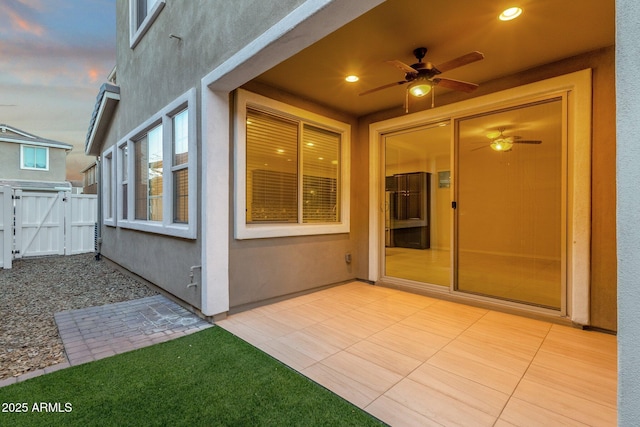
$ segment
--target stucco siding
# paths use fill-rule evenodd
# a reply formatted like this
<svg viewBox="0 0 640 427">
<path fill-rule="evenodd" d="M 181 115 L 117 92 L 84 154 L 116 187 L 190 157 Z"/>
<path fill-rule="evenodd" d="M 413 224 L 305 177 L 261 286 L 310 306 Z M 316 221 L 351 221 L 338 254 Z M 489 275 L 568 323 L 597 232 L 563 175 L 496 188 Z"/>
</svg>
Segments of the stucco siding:
<svg viewBox="0 0 640 427">
<path fill-rule="evenodd" d="M 632 0 L 618 0 L 616 4 L 617 14 L 616 69 L 617 125 L 617 203 L 618 291 L 618 297 L 620 325 L 618 335 L 618 426 L 636 426 L 640 417 L 640 309 L 640 294 L 638 290 L 638 280 L 640 273 L 640 195 L 638 188 L 640 177 L 640 146 L 637 141 L 640 130 L 640 82 L 637 77 L 637 68 L 640 46 L 637 42 L 640 36 L 640 28 L 637 23 L 640 18 L 640 4 Z"/>
<path fill-rule="evenodd" d="M 230 309 L 261 301 L 306 291 L 318 287 L 333 284 L 366 276 L 366 270 L 361 270 L 357 255 L 358 241 L 367 239 L 366 235 L 359 233 L 360 228 L 357 224 L 366 223 L 368 213 L 351 209 L 351 229 L 349 233 L 331 235 L 262 239 L 236 240 L 230 237 L 229 272 Z M 242 87 L 272 99 L 349 124 L 352 130 L 351 140 L 353 144 L 356 139 L 357 118 L 312 103 L 270 87 L 251 83 Z M 358 153 L 351 149 L 351 183 L 361 180 L 360 170 L 352 168 L 357 162 Z M 354 205 L 357 192 L 350 190 L 350 206 Z M 347 263 L 345 259 L 346 254 L 351 254 L 351 262 Z M 233 236 L 233 220 L 230 220 L 230 229 Z M 235 194 L 235 189 L 230 185 L 231 194 Z"/>
<path fill-rule="evenodd" d="M 231 2 L 208 0 L 181 2 L 168 1 L 147 32 L 132 50 L 129 44 L 129 0 L 117 0 L 117 79 L 121 98 L 99 152 L 116 144 L 130 132 L 189 89 L 196 88 L 196 102 L 190 110 L 196 113 L 198 152 L 201 146 L 201 104 L 200 81 L 205 74 L 270 27 L 304 1 L 296 0 L 274 2 L 246 1 Z M 197 308 L 201 308 L 202 284 L 200 273 L 202 234 L 201 195 L 192 194 L 198 198 L 197 239 L 184 239 L 108 226 L 102 226 L 103 243 L 101 249 L 103 255 Z M 197 188 L 201 190 L 201 157 L 197 156 Z M 192 266 L 194 274 L 193 281 L 199 285 L 190 287 Z"/>
<path fill-rule="evenodd" d="M 49 157 L 49 166 L 48 170 L 35 170 L 21 169 L 20 164 L 20 156 L 21 144 L 6 142 L 0 142 L 0 179 L 10 179 L 40 181 L 57 181 L 61 182 L 66 180 L 66 158 L 67 152 L 63 149 L 48 147 Z"/>
<path fill-rule="evenodd" d="M 155 21 L 134 49 L 129 49 L 129 1 L 121 0 L 117 4 L 117 48 L 118 82 L 121 88 L 121 107 L 123 114 L 117 126 L 125 132 L 134 128 L 141 122 L 190 88 L 199 86 L 202 77 L 270 27 L 303 1 L 299 0 L 288 0 L 269 2 L 251 0 L 233 1 L 197 0 L 186 2 L 167 2 Z"/>
</svg>

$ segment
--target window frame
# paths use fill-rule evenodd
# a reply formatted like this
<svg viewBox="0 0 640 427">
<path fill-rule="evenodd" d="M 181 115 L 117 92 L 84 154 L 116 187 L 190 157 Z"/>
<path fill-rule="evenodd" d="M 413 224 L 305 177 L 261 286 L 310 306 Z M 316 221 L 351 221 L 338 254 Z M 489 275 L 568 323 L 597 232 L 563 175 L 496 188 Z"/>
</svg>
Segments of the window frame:
<svg viewBox="0 0 640 427">
<path fill-rule="evenodd" d="M 117 203 L 116 207 L 117 215 L 117 226 L 120 227 L 190 239 L 195 239 L 197 232 L 197 138 L 196 115 L 196 90 L 193 88 L 166 106 L 132 131 L 117 144 L 117 178 L 116 183 Z M 135 219 L 135 160 L 134 143 L 158 125 L 162 125 L 163 175 L 162 208 L 162 221 Z M 173 129 L 173 117 L 188 108 L 188 159 L 186 165 L 181 168 L 187 168 L 188 184 L 188 222 L 174 222 L 173 187 L 173 172 L 172 167 L 166 166 L 164 162 L 171 161 L 173 145 L 172 141 Z M 127 214 L 125 219 L 121 208 L 126 199 Z M 123 147 L 127 147 L 127 160 L 123 161 Z M 125 167 L 127 172 L 127 181 L 122 180 Z M 124 195 L 123 186 L 126 182 L 128 191 Z"/>
<path fill-rule="evenodd" d="M 43 172 L 47 172 L 49 169 L 49 147 L 43 147 L 38 145 L 20 144 L 20 169 L 25 170 L 38 171 Z M 45 168 L 33 167 L 29 167 L 24 165 L 24 148 L 32 148 L 36 150 L 40 149 L 45 150 L 46 164 Z"/>
<path fill-rule="evenodd" d="M 117 197 L 116 190 L 117 156 L 115 152 L 115 146 L 111 146 L 103 152 L 102 156 L 101 171 L 101 181 L 102 183 L 101 188 L 103 203 L 102 202 L 103 223 L 108 226 L 116 226 L 116 207 Z M 106 202 L 108 198 L 108 203 Z"/>
<path fill-rule="evenodd" d="M 50 167 L 49 148 L 50 147 L 25 144 L 20 144 L 20 169 L 24 170 L 41 171 L 49 171 Z M 24 160 L 25 160 L 24 156 L 24 152 L 25 148 L 32 148 L 36 150 L 41 149 L 45 150 L 46 166 L 43 168 L 35 167 L 31 167 L 25 166 Z"/>
<path fill-rule="evenodd" d="M 139 3 L 141 0 L 130 0 L 129 3 L 130 39 L 130 48 L 133 49 L 137 45 L 156 19 L 164 7 L 167 0 L 157 0 L 151 10 L 150 9 L 144 19 L 138 24 L 139 19 L 138 18 Z"/>
<path fill-rule="evenodd" d="M 234 238 L 240 240 L 246 239 L 333 234 L 350 233 L 350 161 L 351 125 L 254 93 L 241 89 L 237 89 L 235 98 L 234 137 L 234 185 L 235 189 L 234 218 Z M 323 223 L 267 223 L 263 224 L 246 222 L 247 197 L 246 158 L 247 160 L 246 133 L 247 107 L 324 129 L 340 134 L 340 165 L 339 169 L 340 207 L 340 216 L 337 222 Z M 299 189 L 297 197 L 302 197 Z M 298 161 L 302 162 L 301 156 Z"/>
<path fill-rule="evenodd" d="M 172 124 L 171 137 L 169 143 L 171 146 L 171 158 L 167 160 L 170 162 L 170 175 L 169 173 L 170 180 L 167 184 L 172 186 L 172 207 L 173 223 L 183 223 L 185 222 L 175 220 L 178 215 L 176 210 L 177 206 L 175 180 L 176 176 L 182 171 L 186 169 L 188 182 L 192 181 L 188 174 L 189 167 L 189 159 L 191 156 L 189 146 L 188 147 L 189 137 L 187 143 L 187 161 L 182 163 L 176 164 L 176 145 L 175 118 L 186 112 L 187 114 L 187 127 L 192 115 L 187 106 L 183 109 L 175 112 L 170 119 Z M 187 208 L 190 209 L 190 208 L 187 201 Z M 189 187 L 187 186 L 188 191 L 189 193 Z M 189 131 L 187 136 L 189 136 Z"/>
</svg>

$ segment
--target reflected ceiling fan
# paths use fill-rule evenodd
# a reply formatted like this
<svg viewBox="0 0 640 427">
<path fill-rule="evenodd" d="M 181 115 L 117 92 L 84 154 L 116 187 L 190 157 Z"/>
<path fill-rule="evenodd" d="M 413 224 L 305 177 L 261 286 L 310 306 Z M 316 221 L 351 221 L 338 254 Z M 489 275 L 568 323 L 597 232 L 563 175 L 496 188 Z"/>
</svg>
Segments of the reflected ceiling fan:
<svg viewBox="0 0 640 427">
<path fill-rule="evenodd" d="M 497 130 L 489 132 L 486 136 L 490 139 L 489 147 L 496 151 L 501 152 L 506 152 L 511 150 L 514 144 L 532 144 L 534 145 L 543 143 L 541 140 L 524 140 L 519 136 L 504 136 L 503 132 L 505 131 L 505 128 L 501 128 Z M 486 144 L 481 147 L 475 149 L 485 148 Z"/>
<path fill-rule="evenodd" d="M 478 88 L 477 84 L 447 78 L 437 77 L 439 75 L 447 71 L 484 59 L 484 55 L 477 51 L 472 52 L 435 66 L 429 62 L 422 62 L 427 52 L 427 48 L 420 47 L 412 51 L 418 62 L 410 66 L 398 60 L 388 61 L 386 62 L 405 72 L 405 80 L 400 81 L 388 84 L 362 92 L 360 96 L 369 94 L 374 92 L 392 87 L 409 83 L 406 93 L 418 97 L 426 96 L 431 91 L 434 86 L 439 86 L 468 93 L 472 92 Z"/>
</svg>

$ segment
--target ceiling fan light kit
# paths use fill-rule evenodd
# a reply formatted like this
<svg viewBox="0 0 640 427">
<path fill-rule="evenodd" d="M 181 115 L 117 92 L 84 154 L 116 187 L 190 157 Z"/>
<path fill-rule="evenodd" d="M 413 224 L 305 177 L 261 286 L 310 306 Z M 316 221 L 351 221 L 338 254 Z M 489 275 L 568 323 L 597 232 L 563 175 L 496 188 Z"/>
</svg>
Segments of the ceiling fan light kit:
<svg viewBox="0 0 640 427">
<path fill-rule="evenodd" d="M 537 145 L 543 142 L 540 140 L 524 140 L 517 136 L 504 136 L 503 133 L 505 131 L 504 127 L 494 131 L 491 131 L 486 134 L 487 138 L 491 139 L 490 146 L 494 151 L 503 152 L 510 151 L 515 143 L 524 144 L 532 144 Z"/>
<path fill-rule="evenodd" d="M 429 62 L 422 62 L 427 52 L 427 48 L 423 47 L 419 47 L 412 51 L 418 62 L 410 66 L 398 60 L 386 61 L 391 65 L 395 66 L 405 73 L 405 80 L 388 84 L 360 93 L 361 96 L 366 95 L 384 89 L 409 83 L 407 87 L 407 93 L 415 97 L 422 97 L 432 92 L 433 99 L 433 88 L 437 86 L 469 93 L 478 88 L 477 84 L 447 78 L 435 77 L 445 72 L 483 59 L 484 55 L 482 53 L 475 51 L 446 62 L 436 66 Z M 405 109 L 408 110 L 407 102 L 405 100 Z"/>
<path fill-rule="evenodd" d="M 493 150 L 498 151 L 510 151 L 513 146 L 513 141 L 508 138 L 500 138 L 491 142 L 490 146 Z"/>
<path fill-rule="evenodd" d="M 410 84 L 408 90 L 410 94 L 416 97 L 422 97 L 430 93 L 432 89 L 432 84 L 429 80 L 425 79 L 424 80 L 420 80 Z"/>
<path fill-rule="evenodd" d="M 523 10 L 522 8 L 518 7 L 510 7 L 502 12 L 499 16 L 500 21 L 507 21 L 512 20 L 518 17 L 522 14 Z"/>
</svg>

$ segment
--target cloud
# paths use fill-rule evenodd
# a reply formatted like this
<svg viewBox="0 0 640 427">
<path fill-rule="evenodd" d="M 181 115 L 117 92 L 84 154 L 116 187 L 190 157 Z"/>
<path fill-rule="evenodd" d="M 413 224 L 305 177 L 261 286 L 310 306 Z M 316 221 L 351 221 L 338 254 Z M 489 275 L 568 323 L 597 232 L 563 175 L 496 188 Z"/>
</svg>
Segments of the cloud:
<svg viewBox="0 0 640 427">
<path fill-rule="evenodd" d="M 37 22 L 35 12 L 42 9 L 42 5 L 40 1 L 18 0 L 6 0 L 1 8 L 2 13 L 0 15 L 4 15 L 4 19 L 0 18 L 0 27 L 6 28 L 2 32 L 6 33 L 8 28 L 14 31 L 31 34 L 40 37 L 45 34 L 45 29 L 41 24 Z"/>
<path fill-rule="evenodd" d="M 80 177 L 79 170 L 93 159 L 84 155 L 84 143 L 91 114 L 100 82 L 105 80 L 115 64 L 115 0 L 0 0 L 0 105 L 13 105 L 0 108 L 4 122 L 40 136 L 72 144 L 74 148 L 68 157 L 68 173 L 70 180 Z"/>
<path fill-rule="evenodd" d="M 35 10 L 42 11 L 44 10 L 44 2 L 41 0 L 16 0 L 20 3 L 30 8 Z"/>
<path fill-rule="evenodd" d="M 0 40 L 0 57 L 11 59 L 0 63 L 0 81 L 8 79 L 16 83 L 31 83 L 57 85 L 78 84 L 93 84 L 105 79 L 115 62 L 114 48 L 108 45 L 74 46 L 64 44 L 48 38 L 41 39 L 17 40 L 10 43 Z"/>
<path fill-rule="evenodd" d="M 12 10 L 7 10 L 7 14 L 10 20 L 13 29 L 37 35 L 38 36 L 42 36 L 45 31 L 43 27 L 36 23 L 30 21 L 26 19 L 21 16 L 16 12 Z"/>
</svg>

